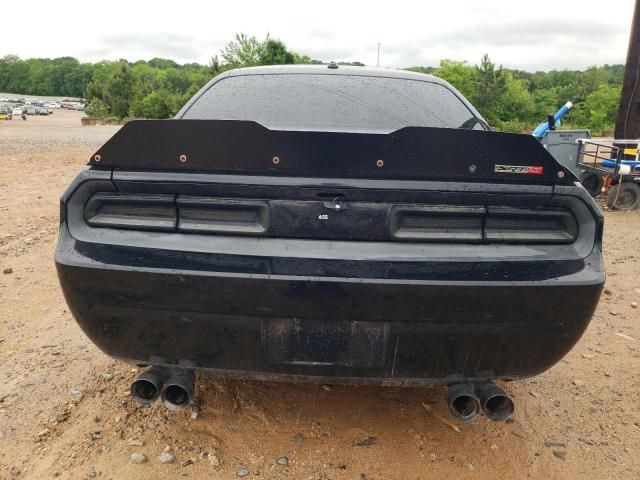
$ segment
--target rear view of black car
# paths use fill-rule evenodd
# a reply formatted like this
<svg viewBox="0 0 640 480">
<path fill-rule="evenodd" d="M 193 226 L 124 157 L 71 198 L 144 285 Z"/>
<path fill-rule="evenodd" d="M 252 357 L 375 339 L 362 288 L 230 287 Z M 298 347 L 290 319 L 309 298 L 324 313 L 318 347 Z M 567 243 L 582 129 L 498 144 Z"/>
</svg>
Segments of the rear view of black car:
<svg viewBox="0 0 640 480">
<path fill-rule="evenodd" d="M 132 387 L 135 399 L 150 402 L 160 395 L 169 408 L 186 407 L 193 390 L 193 370 L 252 378 L 397 385 L 448 384 L 450 409 L 458 419 L 469 420 L 482 408 L 490 419 L 506 419 L 513 413 L 513 402 L 491 382 L 535 376 L 557 363 L 581 337 L 597 304 L 605 277 L 601 252 L 602 215 L 571 172 L 561 167 L 532 136 L 491 132 L 479 113 L 449 84 L 434 77 L 402 71 L 315 67 L 260 67 L 227 72 L 211 81 L 171 120 L 129 122 L 90 159 L 88 168 L 77 177 L 62 198 L 60 239 L 55 253 L 59 277 L 67 302 L 82 329 L 104 352 L 123 361 L 152 366 Z"/>
</svg>

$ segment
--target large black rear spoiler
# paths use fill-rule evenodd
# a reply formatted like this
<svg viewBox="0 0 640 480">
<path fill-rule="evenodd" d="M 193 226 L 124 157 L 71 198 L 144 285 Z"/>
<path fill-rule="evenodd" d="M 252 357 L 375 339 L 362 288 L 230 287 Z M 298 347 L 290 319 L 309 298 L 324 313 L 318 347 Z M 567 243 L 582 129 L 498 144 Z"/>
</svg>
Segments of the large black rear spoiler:
<svg viewBox="0 0 640 480">
<path fill-rule="evenodd" d="M 90 158 L 89 165 L 131 170 L 181 170 L 236 174 L 331 178 L 426 179 L 470 181 L 506 181 L 511 183 L 568 184 L 575 180 L 573 174 L 558 163 L 534 137 L 527 135 L 460 129 L 418 127 L 406 127 L 388 134 L 270 130 L 254 122 L 227 120 L 144 120 L 128 122 Z"/>
</svg>

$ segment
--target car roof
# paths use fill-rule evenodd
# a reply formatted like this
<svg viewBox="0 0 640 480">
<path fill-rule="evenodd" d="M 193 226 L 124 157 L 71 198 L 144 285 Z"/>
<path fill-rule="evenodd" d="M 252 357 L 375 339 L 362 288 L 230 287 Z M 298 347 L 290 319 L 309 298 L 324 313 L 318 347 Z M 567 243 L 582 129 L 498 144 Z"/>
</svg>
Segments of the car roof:
<svg viewBox="0 0 640 480">
<path fill-rule="evenodd" d="M 249 75 L 280 74 L 312 74 L 364 76 L 394 78 L 427 81 L 445 85 L 449 84 L 443 80 L 432 75 L 416 72 L 391 68 L 348 66 L 333 64 L 338 68 L 331 68 L 327 65 L 316 65 L 300 64 L 298 65 L 282 65 L 262 66 L 239 68 L 227 71 L 221 74 L 216 78 L 220 79 L 224 77 L 234 76 Z"/>
</svg>

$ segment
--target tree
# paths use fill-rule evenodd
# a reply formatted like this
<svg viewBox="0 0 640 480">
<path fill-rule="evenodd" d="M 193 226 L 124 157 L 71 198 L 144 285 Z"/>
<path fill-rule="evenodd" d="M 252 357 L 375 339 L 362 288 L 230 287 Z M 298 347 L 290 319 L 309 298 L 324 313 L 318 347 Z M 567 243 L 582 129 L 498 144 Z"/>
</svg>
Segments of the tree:
<svg viewBox="0 0 640 480">
<path fill-rule="evenodd" d="M 474 68 L 468 65 L 466 61 L 457 61 L 445 59 L 440 61 L 440 64 L 438 68 L 432 71 L 433 74 L 448 81 L 466 97 L 471 98 L 475 93 L 474 72 Z"/>
<path fill-rule="evenodd" d="M 436 67 L 435 67 L 414 66 L 408 68 L 405 70 L 426 74 L 435 74 Z"/>
<path fill-rule="evenodd" d="M 129 109 L 133 94 L 134 77 L 131 73 L 130 68 L 125 61 L 120 61 L 117 65 L 104 86 L 103 95 L 103 99 L 108 106 L 111 113 L 116 116 L 122 118 L 128 115 Z"/>
<path fill-rule="evenodd" d="M 534 90 L 533 90 L 532 94 L 534 101 L 534 108 L 533 117 L 540 122 L 546 120 L 546 115 L 556 112 L 559 106 L 567 102 L 562 102 L 562 96 L 560 92 L 561 87 L 557 86 L 547 88 Z"/>
<path fill-rule="evenodd" d="M 294 59 L 294 64 L 319 64 L 323 62 L 319 62 L 321 61 L 311 59 L 309 56 L 305 55 L 300 55 L 294 52 L 292 52 Z"/>
<path fill-rule="evenodd" d="M 209 69 L 212 76 L 215 76 L 222 72 L 222 67 L 219 60 L 218 55 L 214 55 L 210 60 L 209 65 Z"/>
<path fill-rule="evenodd" d="M 248 67 L 262 65 L 292 64 L 303 58 L 288 50 L 282 41 L 275 39 L 271 39 L 268 34 L 264 41 L 259 40 L 254 36 L 248 36 L 243 33 L 235 34 L 235 39 L 227 44 L 221 52 L 222 57 L 225 63 L 227 68 Z"/>
<path fill-rule="evenodd" d="M 245 66 L 295 63 L 310 64 L 323 64 L 323 62 L 289 50 L 283 42 L 268 36 L 262 40 L 239 33 L 218 55 L 212 57 L 208 65 L 200 65 L 196 63 L 179 64 L 172 60 L 160 58 L 130 62 L 124 60 L 83 63 L 72 57 L 23 59 L 11 54 L 0 58 L 0 92 L 11 92 L 13 96 L 36 95 L 48 95 L 62 97 L 85 97 L 91 115 L 123 117 L 127 116 L 165 118 L 173 116 L 185 102 L 213 77 L 230 68 Z M 485 55 L 476 67 L 465 62 L 446 59 L 440 61 L 438 67 L 418 66 L 409 69 L 417 72 L 434 74 L 448 81 L 473 103 L 492 125 L 506 131 L 520 131 L 531 128 L 546 119 L 546 114 L 554 112 L 567 101 L 572 101 L 575 107 L 563 118 L 563 125 L 575 128 L 588 128 L 598 134 L 611 128 L 624 72 L 624 65 L 605 65 L 584 70 L 560 70 L 529 72 L 498 67 Z M 340 62 L 341 65 L 363 65 L 359 62 Z"/>
<path fill-rule="evenodd" d="M 110 115 L 109 109 L 106 103 L 98 98 L 93 98 L 86 106 L 85 113 L 91 117 L 104 118 Z"/>
<path fill-rule="evenodd" d="M 259 58 L 258 60 L 260 65 L 294 64 L 294 55 L 286 49 L 285 44 L 279 40 L 267 38 L 260 52 Z"/>
<path fill-rule="evenodd" d="M 527 83 L 523 80 L 514 78 L 510 72 L 504 72 L 504 88 L 500 96 L 496 100 L 492 114 L 495 124 L 503 130 L 512 131 L 521 131 L 536 123 L 534 117 L 535 109 L 535 105 L 533 97 L 527 88 Z"/>
<path fill-rule="evenodd" d="M 223 59 L 227 65 L 233 68 L 254 66 L 259 65 L 264 46 L 264 42 L 260 42 L 254 35 L 250 37 L 243 33 L 235 34 L 235 38 L 225 46 L 221 53 Z"/>
<path fill-rule="evenodd" d="M 496 105 L 500 98 L 505 93 L 507 80 L 501 67 L 496 68 L 486 53 L 482 59 L 480 65 L 475 67 L 474 76 L 474 94 L 471 98 L 473 104 L 491 124 L 498 120 L 495 111 Z"/>
<path fill-rule="evenodd" d="M 174 61 L 169 59 L 158 58 L 154 58 L 146 63 L 150 66 L 159 69 L 163 69 L 178 68 L 179 65 Z"/>
<path fill-rule="evenodd" d="M 575 121 L 584 126 L 588 126 L 595 134 L 600 135 L 606 131 L 613 130 L 615 123 L 616 115 L 621 92 L 621 85 L 612 86 L 602 82 L 594 91 L 587 95 L 585 101 L 577 107 L 575 114 Z"/>
<path fill-rule="evenodd" d="M 161 119 L 170 117 L 175 113 L 174 111 L 173 100 L 170 94 L 165 90 L 150 92 L 142 101 L 142 113 L 145 118 L 150 118 Z"/>
</svg>

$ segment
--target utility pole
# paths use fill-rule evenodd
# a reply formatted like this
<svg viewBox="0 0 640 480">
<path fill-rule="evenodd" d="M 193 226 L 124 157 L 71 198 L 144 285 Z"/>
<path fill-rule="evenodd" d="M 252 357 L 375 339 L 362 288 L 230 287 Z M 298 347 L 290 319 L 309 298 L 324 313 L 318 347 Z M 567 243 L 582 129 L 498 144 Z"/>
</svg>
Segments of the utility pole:
<svg viewBox="0 0 640 480">
<path fill-rule="evenodd" d="M 640 138 L 640 31 L 640 0 L 636 0 L 634 10 L 624 74 L 623 85 L 617 117 L 614 135 L 615 139 L 636 139 Z"/>
<path fill-rule="evenodd" d="M 380 48 L 381 44 L 379 41 L 377 44 L 377 61 L 376 66 L 379 67 L 380 65 Z"/>
</svg>

